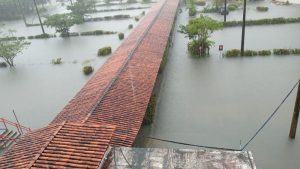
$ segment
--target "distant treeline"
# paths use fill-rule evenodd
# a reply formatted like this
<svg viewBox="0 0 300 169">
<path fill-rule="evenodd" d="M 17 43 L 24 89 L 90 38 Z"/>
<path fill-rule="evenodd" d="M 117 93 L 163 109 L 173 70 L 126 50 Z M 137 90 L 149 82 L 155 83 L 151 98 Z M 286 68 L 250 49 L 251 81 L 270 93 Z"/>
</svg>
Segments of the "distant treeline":
<svg viewBox="0 0 300 169">
<path fill-rule="evenodd" d="M 22 18 L 22 13 L 27 14 L 32 13 L 35 9 L 33 0 L 0 0 L 0 20 L 6 20 L 17 19 Z M 48 3 L 49 0 L 36 0 L 37 4 L 39 5 L 43 5 L 47 3 Z"/>
</svg>

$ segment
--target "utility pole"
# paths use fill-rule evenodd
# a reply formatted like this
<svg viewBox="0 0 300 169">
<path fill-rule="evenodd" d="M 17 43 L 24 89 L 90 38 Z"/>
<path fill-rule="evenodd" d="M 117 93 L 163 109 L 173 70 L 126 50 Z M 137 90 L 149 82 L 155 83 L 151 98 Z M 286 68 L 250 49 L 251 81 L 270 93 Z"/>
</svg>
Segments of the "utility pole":
<svg viewBox="0 0 300 169">
<path fill-rule="evenodd" d="M 224 17 L 224 22 L 226 22 L 226 19 L 227 15 L 226 17 L 227 13 L 227 0 L 225 0 L 224 3 L 225 3 L 224 8 L 225 12 Z"/>
<path fill-rule="evenodd" d="M 243 14 L 243 18 L 242 31 L 241 47 L 241 56 L 244 56 L 244 48 L 245 34 L 245 28 L 246 14 L 246 1 L 248 0 L 244 0 Z"/>
<path fill-rule="evenodd" d="M 41 20 L 39 12 L 37 5 L 36 0 L 32 0 L 34 1 L 34 3 L 38 17 L 40 24 L 43 34 L 45 34 L 45 33 L 42 21 Z"/>
<path fill-rule="evenodd" d="M 291 124 L 289 136 L 291 139 L 295 139 L 296 132 L 297 128 L 298 121 L 300 108 L 300 81 L 299 79 L 298 85 L 298 89 L 295 103 L 293 115 Z"/>
</svg>

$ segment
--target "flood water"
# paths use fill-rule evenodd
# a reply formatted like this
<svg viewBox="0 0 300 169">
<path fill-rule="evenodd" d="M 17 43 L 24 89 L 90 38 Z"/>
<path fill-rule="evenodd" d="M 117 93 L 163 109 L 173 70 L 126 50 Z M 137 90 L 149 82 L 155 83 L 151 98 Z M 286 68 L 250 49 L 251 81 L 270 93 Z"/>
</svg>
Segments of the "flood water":
<svg viewBox="0 0 300 169">
<path fill-rule="evenodd" d="M 222 43 L 226 49 L 240 48 L 241 27 L 234 28 L 227 28 L 214 33 L 212 38 L 216 43 L 211 52 L 211 57 L 197 58 L 189 56 L 187 52 L 187 38 L 175 31 L 174 35 L 173 40 L 173 46 L 170 50 L 169 60 L 164 71 L 164 77 L 161 87 L 154 122 L 151 126 L 144 127 L 142 133 L 148 136 L 192 144 L 232 148 L 238 149 L 247 142 L 278 105 L 300 77 L 300 56 L 281 56 L 238 58 L 221 58 L 217 46 Z M 258 168 L 267 169 L 292 169 L 299 168 L 300 164 L 298 158 L 300 154 L 300 137 L 299 133 L 294 141 L 289 140 L 288 135 L 295 98 L 295 91 L 280 109 L 276 116 L 250 144 L 246 149 L 253 152 L 254 158 Z M 289 25 L 263 26 L 254 26 L 246 28 L 246 49 L 270 49 L 282 47 L 300 48 L 300 24 L 287 24 Z M 148 147 L 181 147 L 185 146 L 147 139 L 137 146 Z M 175 30 L 178 29 L 179 24 L 185 24 L 189 21 L 187 11 L 183 10 L 184 12 L 178 15 Z"/>
<path fill-rule="evenodd" d="M 76 94 L 83 86 L 92 75 L 86 77 L 82 72 L 82 67 L 86 65 L 92 65 L 96 71 L 111 56 L 99 57 L 97 55 L 98 49 L 105 46 L 111 46 L 113 51 L 121 44 L 117 34 L 112 35 L 90 36 L 84 36 L 65 38 L 60 37 L 47 39 L 29 40 L 31 45 L 15 58 L 16 69 L 0 68 L 0 117 L 15 121 L 12 110 L 15 110 L 19 120 L 22 125 L 32 128 L 39 128 L 48 124 Z M 88 22 L 81 25 L 76 25 L 71 28 L 71 32 L 78 32 L 98 30 L 103 30 L 121 32 L 125 33 L 125 38 L 132 31 L 128 29 L 128 24 L 133 24 L 134 28 L 138 23 L 132 18 L 128 19 L 93 22 Z M 26 27 L 22 20 L 2 22 L 5 24 L 4 29 L 13 29 L 17 31 L 15 36 L 25 36 L 41 34 L 42 32 L 40 26 Z M 97 15 L 110 16 L 122 14 L 140 15 L 143 10 L 147 12 L 148 8 L 141 10 L 119 11 L 98 13 Z M 61 13 L 66 11 L 65 9 L 56 4 L 52 4 L 51 9 L 47 12 L 52 13 L 56 12 Z M 51 60 L 56 58 L 62 58 L 63 64 L 59 65 L 52 65 Z M 56 33 L 54 29 L 45 27 L 46 33 L 52 34 Z M 96 7 L 102 9 L 109 9 L 109 6 Z M 142 6 L 146 6 L 143 4 L 135 4 L 135 7 Z M 35 17 L 27 16 L 28 21 Z M 36 16 L 33 23 L 37 23 Z M 130 7 L 133 5 L 126 5 Z"/>
</svg>

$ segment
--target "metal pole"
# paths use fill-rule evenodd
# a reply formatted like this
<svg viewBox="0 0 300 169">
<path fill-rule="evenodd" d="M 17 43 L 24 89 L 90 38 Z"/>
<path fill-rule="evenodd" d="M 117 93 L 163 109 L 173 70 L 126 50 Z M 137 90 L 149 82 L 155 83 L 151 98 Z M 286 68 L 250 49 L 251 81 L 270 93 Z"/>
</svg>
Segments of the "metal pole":
<svg viewBox="0 0 300 169">
<path fill-rule="evenodd" d="M 18 129 L 20 129 L 20 133 L 23 134 L 22 128 L 19 122 L 14 110 L 13 109 L 13 113 L 18 125 Z"/>
<path fill-rule="evenodd" d="M 245 34 L 245 28 L 246 14 L 246 1 L 248 0 L 244 0 L 244 4 L 243 15 L 243 20 L 242 29 L 242 33 L 241 48 L 241 56 L 244 56 L 244 48 Z"/>
<path fill-rule="evenodd" d="M 38 17 L 40 24 L 43 34 L 45 34 L 45 33 L 42 21 L 41 20 L 38 8 L 36 2 L 36 0 L 32 0 L 34 1 L 34 3 Z"/>
<path fill-rule="evenodd" d="M 300 109 L 300 81 L 299 79 L 298 85 L 298 89 L 295 103 L 293 115 L 291 123 L 290 131 L 289 136 L 291 139 L 295 139 L 296 132 L 297 128 L 298 121 Z"/>
<path fill-rule="evenodd" d="M 2 117 L 2 121 L 6 129 L 7 130 L 8 130 L 7 126 L 3 118 Z"/>
<path fill-rule="evenodd" d="M 227 0 L 223 1 L 225 2 L 224 7 L 225 12 L 224 17 L 224 22 L 226 22 L 226 19 L 227 15 L 226 17 L 227 13 Z"/>
</svg>

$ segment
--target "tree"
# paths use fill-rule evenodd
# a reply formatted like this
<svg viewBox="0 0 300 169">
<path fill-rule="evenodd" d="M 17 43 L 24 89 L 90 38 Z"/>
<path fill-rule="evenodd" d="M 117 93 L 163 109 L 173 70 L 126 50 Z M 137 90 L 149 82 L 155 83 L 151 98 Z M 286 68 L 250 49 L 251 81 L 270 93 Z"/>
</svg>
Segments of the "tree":
<svg viewBox="0 0 300 169">
<path fill-rule="evenodd" d="M 212 19 L 211 17 L 201 15 L 199 18 L 194 19 L 190 20 L 188 24 L 185 26 L 180 24 L 180 28 L 179 32 L 184 34 L 191 40 L 193 41 L 189 42 L 188 47 L 189 50 L 192 54 L 197 55 L 203 56 L 204 55 L 209 54 L 210 47 L 215 43 L 209 39 L 211 35 L 214 31 L 222 28 L 223 24 L 222 23 Z"/>
<path fill-rule="evenodd" d="M 219 10 L 223 5 L 224 7 L 224 0 L 213 0 L 212 4 L 215 8 Z"/>
<path fill-rule="evenodd" d="M 9 34 L 5 34 L 1 32 L 0 33 L 1 36 L 0 41 L 0 58 L 2 58 L 10 67 L 14 67 L 14 58 L 18 55 L 16 54 L 22 53 L 23 49 L 25 49 L 30 43 L 26 41 L 23 39 L 19 39 L 13 36 L 14 35 L 12 31 L 9 31 Z"/>
<path fill-rule="evenodd" d="M 84 15 L 89 12 L 92 11 L 95 6 L 96 1 L 92 0 L 77 0 L 76 2 L 71 5 L 67 7 L 67 9 L 72 11 L 72 14 L 79 16 L 83 19 L 84 19 Z"/>
<path fill-rule="evenodd" d="M 61 33 L 62 36 L 68 36 L 69 34 L 70 27 L 71 27 L 76 24 L 80 24 L 84 22 L 83 21 L 82 18 L 77 16 L 78 15 L 66 14 L 55 14 L 46 18 L 45 22 L 44 23 L 47 27 L 51 27 L 55 28 L 56 32 Z"/>
</svg>

